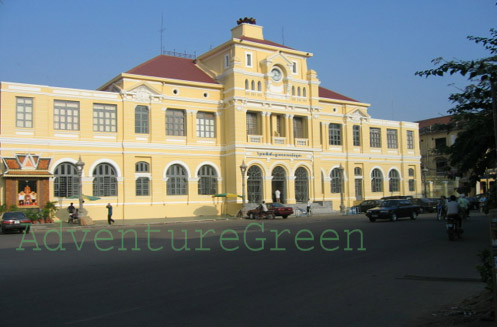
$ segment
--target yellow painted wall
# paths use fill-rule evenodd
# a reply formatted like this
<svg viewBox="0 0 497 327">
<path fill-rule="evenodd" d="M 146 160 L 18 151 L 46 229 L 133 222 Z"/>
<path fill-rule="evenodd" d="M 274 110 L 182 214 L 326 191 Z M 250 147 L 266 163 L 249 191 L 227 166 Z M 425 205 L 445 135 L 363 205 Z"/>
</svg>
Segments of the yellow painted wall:
<svg viewBox="0 0 497 327">
<path fill-rule="evenodd" d="M 93 167 L 100 162 L 108 162 L 118 170 L 118 195 L 86 203 L 90 215 L 95 219 L 106 219 L 105 205 L 109 202 L 114 205 L 114 218 L 127 219 L 210 215 L 221 215 L 226 209 L 226 199 L 197 194 L 198 177 L 197 170 L 202 164 L 212 165 L 218 172 L 218 192 L 242 193 L 242 180 L 239 167 L 243 161 L 250 167 L 257 164 L 263 171 L 263 200 L 272 201 L 271 174 L 274 167 L 283 166 L 287 176 L 285 194 L 288 203 L 295 203 L 295 170 L 303 166 L 309 173 L 309 195 L 313 201 L 332 201 L 333 209 L 338 210 L 341 195 L 330 191 L 330 171 L 341 164 L 345 170 L 344 204 L 348 207 L 357 202 L 354 189 L 354 167 L 361 167 L 363 174 L 363 199 L 374 199 L 384 196 L 404 194 L 419 196 L 421 192 L 419 137 L 417 124 L 373 119 L 367 114 L 368 103 L 318 98 L 319 81 L 315 72 L 307 68 L 307 59 L 313 54 L 254 42 L 239 41 L 243 32 L 258 38 L 262 37 L 262 28 L 246 26 L 233 32 L 231 40 L 197 58 L 197 65 L 216 80 L 219 84 L 190 82 L 145 76 L 121 74 L 101 89 L 109 92 L 72 89 L 5 82 L 1 82 L 1 157 L 13 157 L 17 153 L 30 153 L 52 158 L 51 172 L 61 162 L 76 162 L 80 155 L 84 163 L 83 194 L 92 195 Z M 53 130 L 53 100 L 78 101 L 80 106 L 80 131 Z M 117 108 L 117 133 L 93 132 L 93 107 L 95 103 L 114 104 Z M 173 163 L 182 164 L 188 171 L 188 195 L 167 195 L 166 168 Z M 16 128 L 16 97 L 29 97 L 34 99 L 34 128 Z M 169 108 L 184 110 L 186 117 L 186 136 L 166 136 L 166 112 Z M 150 196 L 135 196 L 135 164 L 138 160 L 150 163 Z M 201 138 L 196 135 L 196 116 L 199 111 L 215 113 L 216 138 Z M 135 134 L 134 111 L 137 105 L 147 106 L 150 111 L 149 134 Z M 328 127 L 330 123 L 342 124 L 342 145 L 328 145 Z M 380 168 L 384 174 L 383 192 L 371 192 L 370 172 L 374 168 Z M 388 191 L 388 171 L 396 168 L 401 176 L 401 190 L 393 194 Z M 259 135 L 247 135 L 247 112 L 258 113 Z M 370 148 L 369 142 L 369 127 L 381 128 L 382 148 Z M 302 116 L 306 137 L 300 140 L 294 139 L 293 120 Z M 398 130 L 398 149 L 387 149 L 387 129 Z M 416 168 L 416 191 L 408 192 L 408 167 Z M 361 146 L 352 145 L 352 125 L 361 125 Z M 276 65 L 283 73 L 283 80 L 274 82 L 269 74 Z M 414 132 L 415 149 L 407 149 L 406 134 L 408 130 Z M 281 117 L 283 135 L 275 136 L 277 116 Z M 67 207 L 72 200 L 52 198 L 62 207 Z M 246 65 L 246 53 L 252 54 L 252 68 Z M 227 210 L 231 214 L 235 214 L 238 206 L 234 205 Z M 301 95 L 292 94 L 292 87 L 301 89 Z M 293 62 L 297 63 L 297 72 L 293 72 Z M 255 85 L 255 91 L 250 87 L 253 80 Z M 53 198 L 53 179 L 50 184 Z M 249 80 L 249 90 L 244 84 Z M 229 65 L 225 64 L 228 53 Z"/>
</svg>

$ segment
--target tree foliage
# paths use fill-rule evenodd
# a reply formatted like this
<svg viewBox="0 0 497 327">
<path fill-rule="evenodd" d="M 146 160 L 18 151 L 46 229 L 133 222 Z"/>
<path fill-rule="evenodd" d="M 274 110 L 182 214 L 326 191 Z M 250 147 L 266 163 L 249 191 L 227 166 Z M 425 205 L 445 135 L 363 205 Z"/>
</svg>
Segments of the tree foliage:
<svg viewBox="0 0 497 327">
<path fill-rule="evenodd" d="M 454 107 L 447 111 L 453 116 L 453 120 L 446 128 L 459 130 L 455 143 L 443 150 L 448 155 L 451 166 L 457 169 L 457 175 L 469 175 L 472 180 L 483 174 L 486 168 L 495 167 L 497 148 L 496 149 L 497 132 L 493 126 L 497 126 L 497 101 L 496 97 L 497 81 L 497 29 L 490 29 L 491 37 L 481 37 L 469 36 L 468 39 L 484 46 L 490 53 L 489 57 L 469 61 L 461 60 L 446 61 L 442 58 L 437 58 L 432 61 L 438 68 L 415 72 L 419 76 L 441 76 L 457 74 L 467 77 L 470 84 L 458 93 L 453 94 L 448 98 L 454 103 Z"/>
</svg>

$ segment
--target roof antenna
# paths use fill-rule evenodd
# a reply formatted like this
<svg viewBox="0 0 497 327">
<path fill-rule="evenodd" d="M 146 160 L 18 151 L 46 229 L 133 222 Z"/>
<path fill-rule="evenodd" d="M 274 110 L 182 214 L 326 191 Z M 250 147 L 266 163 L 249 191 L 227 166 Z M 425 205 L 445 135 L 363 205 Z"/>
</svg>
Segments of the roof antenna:
<svg viewBox="0 0 497 327">
<path fill-rule="evenodd" d="M 161 29 L 159 30 L 160 34 L 160 53 L 161 55 L 164 54 L 163 39 L 163 33 L 166 29 L 163 26 L 163 11 L 161 14 Z"/>
</svg>

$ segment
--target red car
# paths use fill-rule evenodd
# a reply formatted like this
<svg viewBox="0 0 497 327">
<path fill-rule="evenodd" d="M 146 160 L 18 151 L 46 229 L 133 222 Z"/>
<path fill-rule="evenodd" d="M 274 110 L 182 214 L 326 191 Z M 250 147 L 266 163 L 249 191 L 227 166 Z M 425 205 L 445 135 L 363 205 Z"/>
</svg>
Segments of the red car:
<svg viewBox="0 0 497 327">
<path fill-rule="evenodd" d="M 282 218 L 286 219 L 288 216 L 294 213 L 294 211 L 292 207 L 287 207 L 280 203 L 270 203 L 272 204 L 268 204 L 268 209 L 272 211 L 273 211 L 275 216 L 282 216 Z"/>
<path fill-rule="evenodd" d="M 26 233 L 29 233 L 31 224 L 31 220 L 27 218 L 24 212 L 6 212 L 2 215 L 1 226 L 2 232 L 11 231 L 11 230 L 23 232 L 26 228 Z"/>
</svg>

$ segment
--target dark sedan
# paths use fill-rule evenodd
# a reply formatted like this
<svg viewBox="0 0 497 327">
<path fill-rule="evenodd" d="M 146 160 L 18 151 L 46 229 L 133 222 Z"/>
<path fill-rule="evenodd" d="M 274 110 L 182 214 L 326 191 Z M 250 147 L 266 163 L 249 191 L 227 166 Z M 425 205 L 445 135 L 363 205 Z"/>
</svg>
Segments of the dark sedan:
<svg viewBox="0 0 497 327">
<path fill-rule="evenodd" d="M 6 212 L 2 214 L 1 227 L 3 234 L 7 231 L 16 231 L 23 232 L 26 228 L 26 233 L 29 233 L 31 222 L 26 216 L 24 212 Z"/>
<path fill-rule="evenodd" d="M 379 219 L 388 219 L 392 221 L 397 221 L 398 218 L 409 217 L 413 220 L 417 218 L 420 207 L 417 205 L 412 204 L 409 200 L 385 200 L 380 203 L 379 207 L 377 207 L 367 210 L 366 215 L 372 223 Z"/>
<path fill-rule="evenodd" d="M 361 213 L 366 213 L 368 209 L 370 209 L 379 206 L 381 202 L 381 200 L 364 200 L 358 205 L 357 206 L 357 211 Z"/>
<path fill-rule="evenodd" d="M 273 203 L 268 205 L 268 209 L 274 212 L 275 216 L 281 216 L 285 219 L 286 218 L 290 215 L 294 213 L 294 211 L 292 207 L 287 207 L 280 203 Z"/>
<path fill-rule="evenodd" d="M 431 212 L 436 212 L 438 204 L 438 199 L 424 198 L 416 198 L 411 200 L 413 204 L 419 205 L 420 207 L 420 213 L 426 212 L 433 213 Z"/>
</svg>

